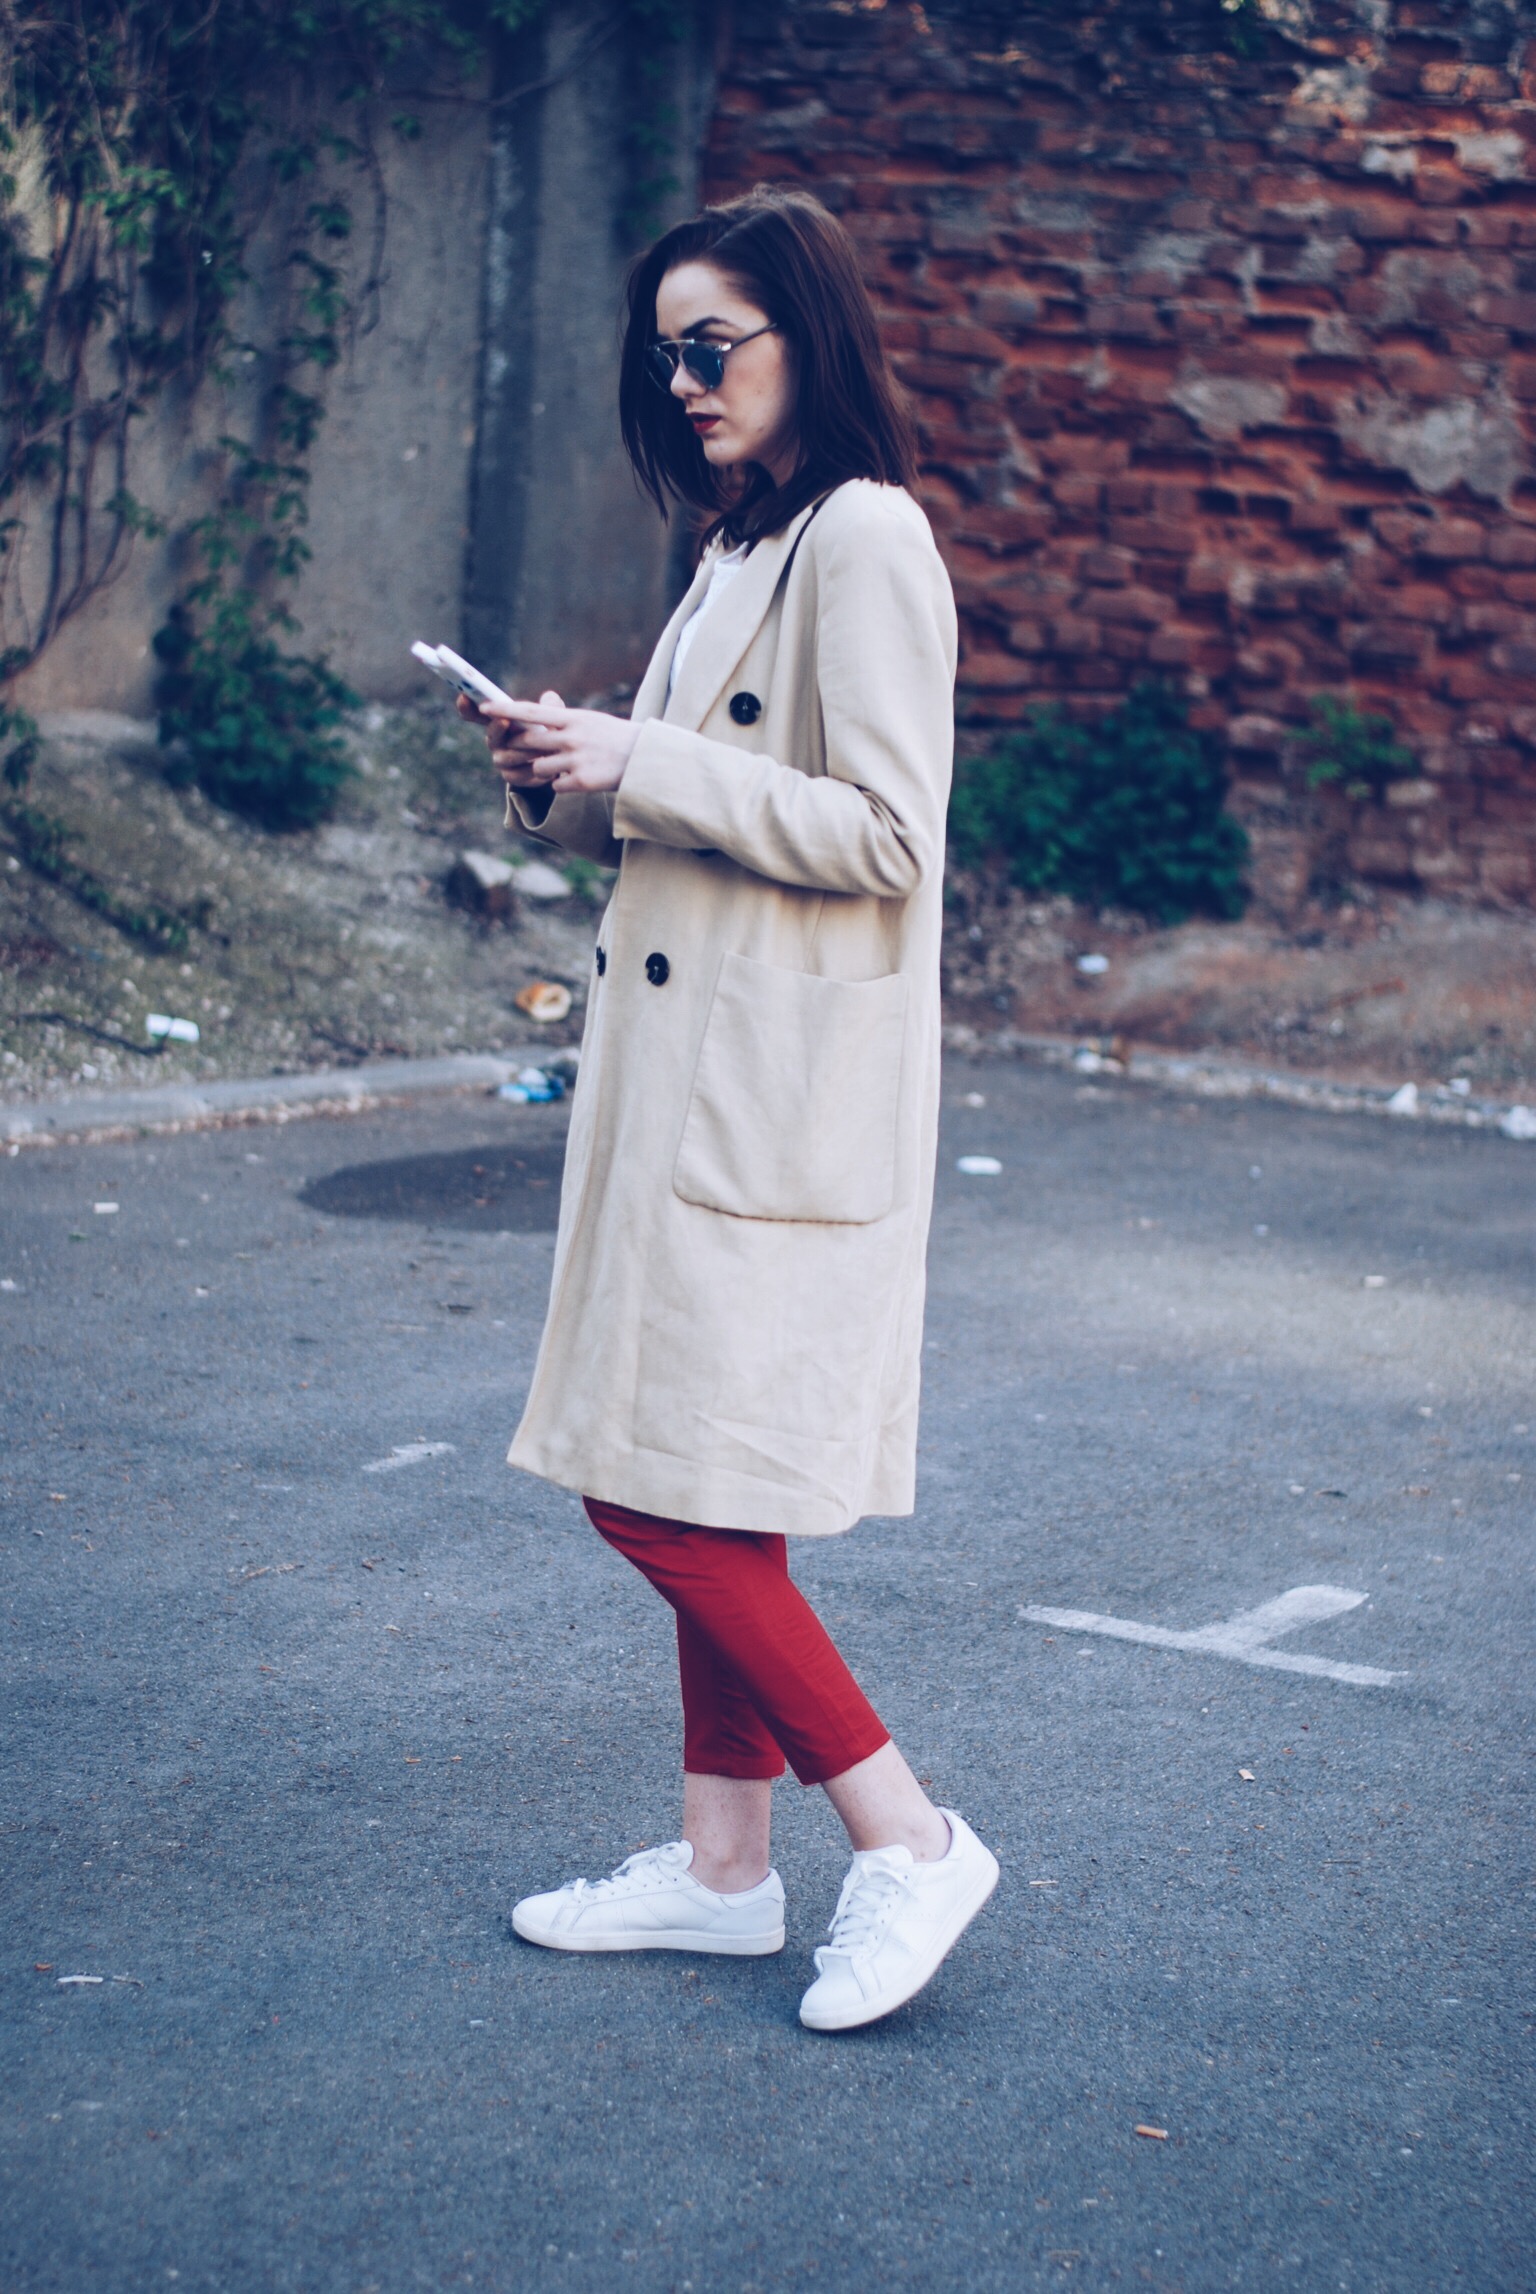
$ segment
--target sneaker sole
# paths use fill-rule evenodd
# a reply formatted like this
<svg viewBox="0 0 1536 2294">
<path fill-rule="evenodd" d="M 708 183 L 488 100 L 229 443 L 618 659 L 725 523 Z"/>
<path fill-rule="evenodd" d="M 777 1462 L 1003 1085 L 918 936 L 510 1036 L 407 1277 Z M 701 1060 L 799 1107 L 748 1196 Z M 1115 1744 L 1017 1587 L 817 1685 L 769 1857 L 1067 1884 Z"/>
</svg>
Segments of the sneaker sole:
<svg viewBox="0 0 1536 2294">
<path fill-rule="evenodd" d="M 511 1920 L 518 1937 L 544 1948 L 576 1954 L 585 1954 L 665 1950 L 725 1956 L 769 1956 L 784 1949 L 785 1929 L 759 1936 L 709 1939 L 687 1931 L 661 1931 L 651 1934 L 618 1935 L 600 1940 L 583 1940 L 564 1931 L 543 1930 L 521 1918 L 515 1909 Z"/>
<path fill-rule="evenodd" d="M 820 2032 L 836 2032 L 865 2026 L 881 2019 L 908 2003 L 932 1978 L 966 1928 L 986 1904 L 998 1884 L 1000 1869 L 996 1859 L 987 1851 L 990 1871 L 952 1918 L 950 1925 L 927 1957 L 910 1973 L 902 1989 L 893 1994 L 882 1994 L 875 2000 L 863 2001 L 841 2014 L 811 2017 L 802 2010 L 800 2020 L 805 2028 Z"/>
</svg>

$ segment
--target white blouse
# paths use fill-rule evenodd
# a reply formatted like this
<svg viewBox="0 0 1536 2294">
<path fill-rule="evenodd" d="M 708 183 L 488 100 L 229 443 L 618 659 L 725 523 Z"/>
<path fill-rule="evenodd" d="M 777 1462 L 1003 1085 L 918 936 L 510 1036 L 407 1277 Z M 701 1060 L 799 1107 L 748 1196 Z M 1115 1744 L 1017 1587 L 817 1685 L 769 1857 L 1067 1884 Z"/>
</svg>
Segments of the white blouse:
<svg viewBox="0 0 1536 2294">
<path fill-rule="evenodd" d="M 748 553 L 748 544 L 743 543 L 735 549 L 720 556 L 714 564 L 708 587 L 698 606 L 680 631 L 675 646 L 669 672 L 667 697 L 670 701 L 685 658 L 705 614 L 744 566 Z"/>
</svg>

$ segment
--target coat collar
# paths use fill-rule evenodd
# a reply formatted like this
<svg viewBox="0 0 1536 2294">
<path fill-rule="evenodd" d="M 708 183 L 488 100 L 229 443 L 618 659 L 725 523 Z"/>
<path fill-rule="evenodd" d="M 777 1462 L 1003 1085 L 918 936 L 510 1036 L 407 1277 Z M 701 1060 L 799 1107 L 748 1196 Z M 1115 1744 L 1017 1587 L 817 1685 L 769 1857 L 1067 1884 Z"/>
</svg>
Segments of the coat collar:
<svg viewBox="0 0 1536 2294">
<path fill-rule="evenodd" d="M 712 550 L 703 560 L 692 584 L 667 626 L 633 706 L 635 718 L 664 714 L 669 722 L 690 730 L 698 729 L 765 619 L 802 531 L 820 504 L 814 503 L 798 514 L 782 531 L 757 543 L 732 583 L 712 605 L 690 647 L 669 704 L 666 697 L 667 679 L 679 632 L 703 600 L 718 553 Z"/>
</svg>

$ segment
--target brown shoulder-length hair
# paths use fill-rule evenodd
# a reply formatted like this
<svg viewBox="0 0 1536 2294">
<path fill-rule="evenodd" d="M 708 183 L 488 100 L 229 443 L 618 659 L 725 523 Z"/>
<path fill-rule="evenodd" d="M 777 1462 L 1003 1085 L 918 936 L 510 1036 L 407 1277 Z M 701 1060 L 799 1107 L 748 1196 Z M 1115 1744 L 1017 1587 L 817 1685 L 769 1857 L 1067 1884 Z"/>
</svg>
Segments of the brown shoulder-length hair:
<svg viewBox="0 0 1536 2294">
<path fill-rule="evenodd" d="M 620 375 L 620 418 L 624 444 L 640 483 L 666 517 L 672 499 L 711 516 L 706 540 L 719 533 L 730 545 L 774 534 L 814 500 L 846 480 L 860 477 L 910 487 L 916 472 L 916 445 L 912 422 L 881 345 L 873 310 L 846 230 L 815 198 L 801 191 L 761 186 L 739 198 L 710 208 L 665 233 L 631 269 Z M 647 348 L 656 339 L 655 300 L 664 275 L 686 262 L 708 260 L 753 299 L 785 338 L 795 379 L 801 465 L 782 488 L 756 465 L 744 477 L 711 467 L 677 397 L 658 388 L 647 372 Z"/>
</svg>

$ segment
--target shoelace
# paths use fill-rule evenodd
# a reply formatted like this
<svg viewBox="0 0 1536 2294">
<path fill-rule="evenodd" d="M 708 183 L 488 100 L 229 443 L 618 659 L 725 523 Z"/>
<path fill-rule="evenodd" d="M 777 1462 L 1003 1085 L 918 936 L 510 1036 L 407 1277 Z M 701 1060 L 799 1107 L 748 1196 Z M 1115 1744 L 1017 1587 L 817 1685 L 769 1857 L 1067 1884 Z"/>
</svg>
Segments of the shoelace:
<svg viewBox="0 0 1536 2294">
<path fill-rule="evenodd" d="M 642 1851 L 626 1859 L 607 1878 L 592 1882 L 580 1877 L 565 1884 L 561 1892 L 569 1895 L 572 1903 L 601 1900 L 655 1880 L 679 1868 L 669 1846 Z"/>
<path fill-rule="evenodd" d="M 830 1927 L 831 1945 L 821 1948 L 851 1956 L 872 1947 L 879 1939 L 889 1907 L 905 1888 L 904 1876 L 881 1866 L 865 1869 L 853 1868 L 846 1877 Z"/>
</svg>

